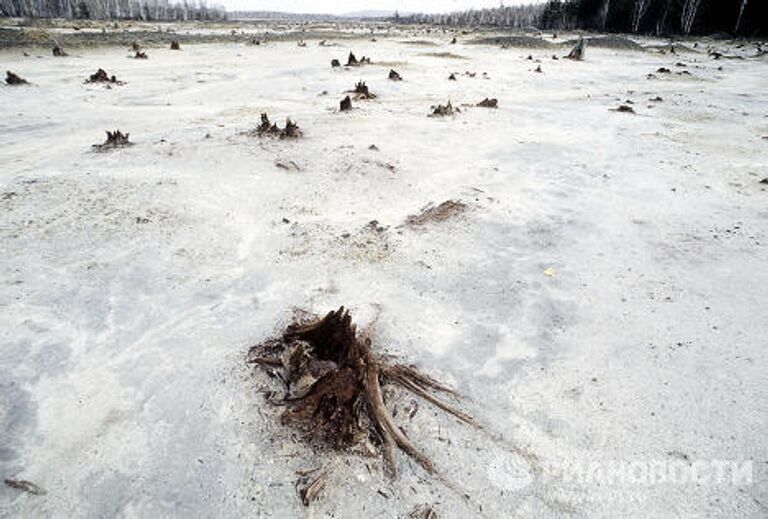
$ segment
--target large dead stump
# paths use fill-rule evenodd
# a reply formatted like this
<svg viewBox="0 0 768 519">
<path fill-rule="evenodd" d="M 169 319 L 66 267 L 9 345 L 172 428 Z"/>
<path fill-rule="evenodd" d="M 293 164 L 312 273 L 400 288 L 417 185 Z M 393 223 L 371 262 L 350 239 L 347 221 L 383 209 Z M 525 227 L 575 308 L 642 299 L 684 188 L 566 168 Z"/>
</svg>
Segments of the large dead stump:
<svg viewBox="0 0 768 519">
<path fill-rule="evenodd" d="M 431 460 L 418 449 L 396 424 L 384 400 L 382 386 L 397 386 L 422 398 L 462 421 L 476 427 L 481 428 L 471 417 L 436 397 L 437 392 L 457 397 L 454 391 L 411 366 L 390 363 L 373 352 L 370 339 L 359 337 L 348 312 L 342 307 L 322 318 L 308 322 L 293 322 L 280 336 L 249 349 L 248 362 L 261 366 L 281 381 L 284 387 L 284 394 L 277 404 L 286 406 L 281 421 L 302 431 L 306 440 L 320 446 L 346 450 L 362 444 L 379 451 L 389 475 L 396 475 L 396 450 L 401 450 L 416 461 L 428 472 L 433 474 L 437 472 Z"/>
<path fill-rule="evenodd" d="M 129 139 L 130 133 L 122 133 L 118 128 L 114 132 L 106 131 L 107 137 L 106 141 L 101 144 L 97 144 L 93 145 L 94 150 L 99 151 L 107 151 L 112 149 L 130 146 L 134 144 Z"/>
<path fill-rule="evenodd" d="M 583 37 L 580 37 L 578 41 L 569 54 L 565 58 L 573 60 L 583 60 L 587 43 Z"/>
<path fill-rule="evenodd" d="M 6 71 L 6 76 L 5 83 L 11 86 L 26 85 L 30 83 L 23 78 L 11 71 Z"/>
</svg>

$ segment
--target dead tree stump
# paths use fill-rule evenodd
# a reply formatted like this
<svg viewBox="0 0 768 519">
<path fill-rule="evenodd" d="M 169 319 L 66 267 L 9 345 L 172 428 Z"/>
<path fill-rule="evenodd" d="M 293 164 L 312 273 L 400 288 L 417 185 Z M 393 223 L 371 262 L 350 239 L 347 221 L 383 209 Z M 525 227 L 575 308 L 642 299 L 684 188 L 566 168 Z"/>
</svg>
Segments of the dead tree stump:
<svg viewBox="0 0 768 519">
<path fill-rule="evenodd" d="M 493 98 L 494 99 L 486 98 L 485 99 L 481 101 L 476 105 L 479 107 L 494 108 L 498 108 L 498 103 L 497 99 Z"/>
<path fill-rule="evenodd" d="M 454 108 L 450 100 L 446 105 L 438 105 L 432 107 L 432 112 L 429 117 L 437 117 L 450 116 L 456 113 L 460 113 L 460 109 L 458 107 Z"/>
<path fill-rule="evenodd" d="M 181 50 L 180 46 L 180 42 L 177 40 L 172 40 L 170 44 L 170 49 L 173 50 Z"/>
<path fill-rule="evenodd" d="M 417 448 L 396 423 L 384 400 L 383 386 L 397 386 L 425 400 L 445 412 L 470 425 L 481 428 L 471 417 L 436 397 L 435 392 L 458 397 L 453 390 L 411 366 L 390 363 L 373 352 L 370 339 L 358 336 L 348 312 L 342 307 L 313 322 L 296 322 L 288 326 L 281 336 L 250 348 L 247 362 L 259 365 L 275 374 L 284 385 L 284 396 L 279 404 L 285 406 L 281 421 L 302 431 L 306 440 L 319 446 L 347 450 L 361 443 L 373 448 L 377 444 L 387 472 L 393 476 L 397 474 L 396 451 L 401 450 L 416 461 L 430 474 L 437 474 L 437 469 L 431 460 Z"/>
<path fill-rule="evenodd" d="M 349 52 L 348 60 L 346 66 L 359 66 L 359 62 L 353 52 Z"/>
<path fill-rule="evenodd" d="M 69 55 L 68 54 L 64 49 L 59 46 L 55 46 L 52 50 L 52 53 L 54 57 L 66 57 Z"/>
<path fill-rule="evenodd" d="M 128 132 L 124 134 L 118 129 L 113 132 L 107 131 L 106 130 L 107 138 L 105 142 L 101 144 L 96 144 L 92 147 L 97 151 L 105 151 L 116 148 L 130 146 L 134 144 L 128 140 L 130 135 Z"/>
<path fill-rule="evenodd" d="M 340 111 L 348 111 L 352 110 L 352 102 L 350 96 L 346 96 L 340 103 Z"/>
<path fill-rule="evenodd" d="M 11 71 L 6 71 L 6 76 L 5 83 L 11 86 L 26 85 L 30 83 L 23 78 Z"/>
<path fill-rule="evenodd" d="M 109 76 L 104 69 L 99 68 L 95 73 L 90 75 L 88 79 L 85 80 L 86 83 L 105 83 L 121 85 L 124 82 L 117 80 L 116 75 Z"/>
<path fill-rule="evenodd" d="M 397 72 L 393 69 L 391 69 L 389 73 L 388 79 L 391 80 L 396 81 L 400 81 L 403 79 L 402 78 L 398 72 Z"/>
<path fill-rule="evenodd" d="M 332 68 L 339 67 L 340 67 L 340 63 L 338 59 L 332 59 L 331 64 Z"/>
</svg>

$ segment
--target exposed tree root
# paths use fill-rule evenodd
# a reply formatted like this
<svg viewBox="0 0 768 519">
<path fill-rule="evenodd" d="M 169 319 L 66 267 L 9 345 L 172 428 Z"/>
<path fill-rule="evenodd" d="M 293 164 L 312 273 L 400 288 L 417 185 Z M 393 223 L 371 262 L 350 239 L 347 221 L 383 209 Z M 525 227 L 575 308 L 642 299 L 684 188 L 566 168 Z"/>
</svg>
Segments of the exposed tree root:
<svg viewBox="0 0 768 519">
<path fill-rule="evenodd" d="M 455 397 L 459 397 L 453 390 L 411 366 L 393 365 L 374 354 L 370 339 L 359 337 L 347 311 L 343 307 L 309 323 L 294 323 L 287 327 L 282 336 L 253 347 L 249 352 L 248 362 L 259 365 L 279 378 L 285 384 L 285 392 L 280 404 L 287 406 L 282 415 L 282 421 L 303 431 L 305 439 L 338 449 L 349 449 L 361 443 L 378 446 L 388 474 L 396 476 L 396 453 L 399 449 L 412 458 L 428 472 L 441 479 L 433 462 L 413 444 L 396 423 L 386 406 L 382 386 L 395 385 L 425 400 L 462 421 L 477 428 L 482 427 L 468 415 L 436 397 L 433 393 L 442 393 Z"/>
</svg>

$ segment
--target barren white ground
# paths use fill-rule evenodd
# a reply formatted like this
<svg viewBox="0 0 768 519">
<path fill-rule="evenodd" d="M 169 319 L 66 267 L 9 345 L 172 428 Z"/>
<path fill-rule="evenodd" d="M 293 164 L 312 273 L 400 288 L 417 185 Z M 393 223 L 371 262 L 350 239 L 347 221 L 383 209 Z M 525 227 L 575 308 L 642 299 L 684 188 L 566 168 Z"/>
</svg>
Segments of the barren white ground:
<svg viewBox="0 0 768 519">
<path fill-rule="evenodd" d="M 33 82 L 30 87 L 0 89 L 0 239 L 0 477 L 33 481 L 48 492 L 41 497 L 1 487 L 0 511 L 4 516 L 251 517 L 394 517 L 430 502 L 443 517 L 576 516 L 764 516 L 768 509 L 768 318 L 768 193 L 759 180 L 768 175 L 768 60 L 712 60 L 703 53 L 671 55 L 589 48 L 586 62 L 552 61 L 550 51 L 460 45 L 407 46 L 405 36 L 324 47 L 277 43 L 256 48 L 233 44 L 187 45 L 179 52 L 150 47 L 148 61 L 128 59 L 124 48 L 75 51 L 65 60 L 41 51 L 0 50 L 0 64 Z M 275 333 L 289 321 L 293 307 L 323 312 L 344 304 L 362 325 L 375 318 L 375 348 L 401 356 L 454 385 L 469 398 L 463 407 L 488 427 L 480 434 L 437 413 L 424 402 L 411 420 L 401 411 L 396 419 L 455 485 L 449 489 L 401 455 L 399 481 L 386 480 L 378 460 L 309 451 L 277 422 L 243 360 L 248 347 Z M 558 477 L 551 468 L 572 461 L 752 461 L 752 483 L 598 484 Z M 262 110 L 281 123 L 288 114 L 305 130 L 305 139 L 295 142 L 263 141 L 239 133 L 255 126 Z M 471 205 L 466 215 L 417 230 L 400 226 L 410 213 L 451 198 Z M 332 471 L 325 498 L 305 509 L 293 489 L 294 471 L 317 466 Z M 474 104 L 487 96 L 499 98 L 499 110 L 468 108 L 453 118 L 428 119 L 429 105 L 449 101 Z M 99 155 L 89 148 L 114 127 L 130 133 L 136 146 Z M 356 103 L 353 113 L 336 113 L 343 92 L 364 79 L 379 99 Z M 100 66 L 128 83 L 112 89 L 82 84 Z M 331 57 L 345 61 L 349 49 L 378 63 L 360 69 L 330 69 Z M 609 111 L 629 98 L 637 115 Z M 528 54 L 542 61 L 543 74 L 534 73 Z M 398 84 L 386 79 L 391 67 L 406 79 Z M 687 63 L 691 76 L 678 75 L 677 61 Z M 661 65 L 674 73 L 647 79 Z M 381 233 L 365 227 L 373 219 L 387 229 Z M 450 51 L 467 59 L 424 55 Z M 413 404 L 406 398 L 391 403 L 401 409 Z"/>
</svg>

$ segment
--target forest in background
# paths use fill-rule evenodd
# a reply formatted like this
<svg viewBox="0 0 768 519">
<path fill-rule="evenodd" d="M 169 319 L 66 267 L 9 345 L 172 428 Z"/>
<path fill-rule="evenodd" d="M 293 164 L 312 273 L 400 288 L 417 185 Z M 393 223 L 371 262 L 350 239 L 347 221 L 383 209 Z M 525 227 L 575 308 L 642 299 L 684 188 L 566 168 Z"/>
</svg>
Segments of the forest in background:
<svg viewBox="0 0 768 519">
<path fill-rule="evenodd" d="M 549 0 L 545 2 L 441 14 L 410 14 L 406 16 L 395 15 L 391 20 L 400 23 L 419 23 L 463 27 L 481 26 L 505 28 L 522 28 L 533 27 L 549 30 L 571 30 L 575 29 L 657 35 L 709 35 L 718 33 L 742 36 L 768 36 L 768 0 Z M 66 18 L 118 20 L 123 19 L 154 21 L 219 20 L 227 18 L 224 7 L 209 7 L 204 0 L 185 1 L 153 0 L 0 0 L 0 16 L 38 18 Z"/>
<path fill-rule="evenodd" d="M 515 28 L 534 27 L 551 30 L 571 30 L 575 29 L 659 35 L 687 35 L 691 34 L 708 35 L 718 33 L 746 36 L 768 35 L 768 0 L 550 0 L 545 3 L 472 10 L 445 14 L 416 14 L 402 17 L 396 16 L 397 21 L 409 23 L 424 23 L 453 26 L 481 26 Z"/>
<path fill-rule="evenodd" d="M 170 21 L 208 20 L 221 20 L 226 18 L 226 10 L 222 7 L 209 7 L 204 0 L 176 2 L 165 0 L 0 0 L 0 17 L 53 18 L 121 20 Z"/>
</svg>

